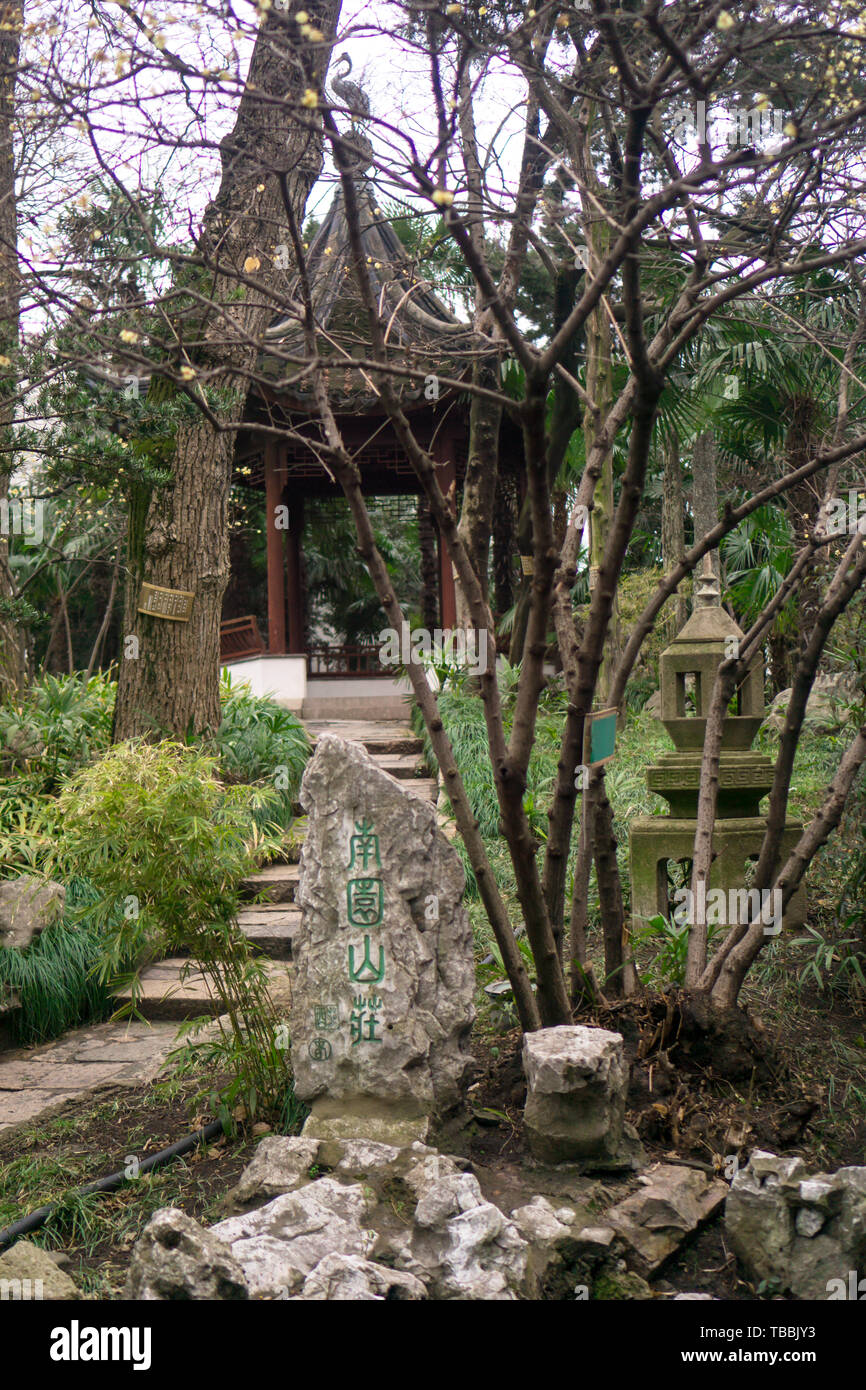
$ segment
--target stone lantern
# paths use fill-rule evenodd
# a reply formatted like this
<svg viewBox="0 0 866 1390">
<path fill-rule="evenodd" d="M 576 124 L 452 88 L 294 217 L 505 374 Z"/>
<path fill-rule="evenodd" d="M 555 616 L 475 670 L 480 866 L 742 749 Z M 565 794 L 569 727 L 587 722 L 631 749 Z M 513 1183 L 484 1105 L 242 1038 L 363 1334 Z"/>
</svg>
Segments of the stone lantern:
<svg viewBox="0 0 866 1390">
<path fill-rule="evenodd" d="M 668 866 L 671 861 L 685 865 L 684 886 L 690 887 L 703 747 L 715 676 L 722 661 L 736 652 L 733 643 L 742 639 L 743 632 L 721 605 L 718 581 L 707 566 L 697 586 L 694 613 L 660 658 L 661 721 L 677 748 L 647 768 L 647 787 L 668 802 L 669 814 L 634 818 L 630 827 L 630 869 L 633 923 L 637 928 L 659 913 L 667 917 L 676 906 L 670 900 Z M 756 653 L 733 697 L 724 723 L 719 769 L 719 785 L 707 908 L 708 925 L 725 927 L 754 917 L 754 895 L 748 896 L 750 863 L 758 859 L 766 828 L 766 818 L 760 814 L 760 803 L 772 787 L 773 763 L 768 756 L 752 751 L 751 744 L 764 718 L 762 655 Z M 801 887 L 787 907 L 785 926 L 800 925 L 806 916 L 805 890 Z M 791 819 L 787 821 L 780 852 L 783 861 L 801 834 L 802 822 Z"/>
</svg>

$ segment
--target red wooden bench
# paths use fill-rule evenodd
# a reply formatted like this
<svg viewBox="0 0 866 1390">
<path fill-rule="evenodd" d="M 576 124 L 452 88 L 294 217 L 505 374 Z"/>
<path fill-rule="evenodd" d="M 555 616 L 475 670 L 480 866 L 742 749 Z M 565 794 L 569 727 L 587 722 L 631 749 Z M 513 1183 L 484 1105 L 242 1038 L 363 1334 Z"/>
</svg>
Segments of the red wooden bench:
<svg viewBox="0 0 866 1390">
<path fill-rule="evenodd" d="M 265 650 L 265 644 L 259 632 L 255 615 L 251 615 L 222 622 L 220 629 L 220 655 L 222 662 L 231 661 L 262 654 Z"/>
</svg>

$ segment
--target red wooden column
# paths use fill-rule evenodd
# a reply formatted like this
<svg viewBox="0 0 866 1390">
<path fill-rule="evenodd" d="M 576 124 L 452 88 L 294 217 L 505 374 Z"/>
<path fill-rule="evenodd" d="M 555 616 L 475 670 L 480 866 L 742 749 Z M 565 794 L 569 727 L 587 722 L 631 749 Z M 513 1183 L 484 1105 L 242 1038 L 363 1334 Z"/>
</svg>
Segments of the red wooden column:
<svg viewBox="0 0 866 1390">
<path fill-rule="evenodd" d="M 265 446 L 266 538 L 268 627 L 268 650 L 270 654 L 283 654 L 286 650 L 286 617 L 284 551 L 284 530 L 277 528 L 278 508 L 282 505 L 285 469 L 280 460 L 279 447 L 275 441 L 268 441 Z"/>
<path fill-rule="evenodd" d="M 304 623 L 301 556 L 304 515 L 303 498 L 297 494 L 290 496 L 286 493 L 285 497 L 289 511 L 289 526 L 286 533 L 286 544 L 288 604 L 288 652 L 295 654 L 304 652 Z"/>
<path fill-rule="evenodd" d="M 455 629 L 457 617 L 455 584 L 451 556 L 445 540 L 437 525 L 441 625 L 444 630 Z M 436 476 L 441 491 L 450 502 L 452 511 L 456 516 L 456 470 L 452 443 L 449 437 L 438 435 L 432 446 L 431 454 L 436 464 Z"/>
</svg>

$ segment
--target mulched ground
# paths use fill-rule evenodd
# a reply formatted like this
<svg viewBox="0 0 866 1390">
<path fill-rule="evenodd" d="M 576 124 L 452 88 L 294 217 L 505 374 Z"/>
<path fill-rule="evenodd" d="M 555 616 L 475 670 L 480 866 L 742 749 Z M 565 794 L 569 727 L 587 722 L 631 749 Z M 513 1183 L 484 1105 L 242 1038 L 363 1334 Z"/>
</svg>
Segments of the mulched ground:
<svg viewBox="0 0 866 1390">
<path fill-rule="evenodd" d="M 677 995 L 665 999 L 640 999 L 580 1020 L 622 1032 L 631 1069 L 627 1119 L 637 1131 L 650 1162 L 684 1162 L 720 1177 L 730 1177 L 731 1159 L 745 1163 L 752 1148 L 799 1155 L 815 1170 L 866 1164 L 866 1115 L 858 1082 L 866 1083 L 863 1011 L 811 995 L 764 1022 L 752 1013 L 748 1048 L 740 1037 L 723 1049 L 696 1039 L 676 1018 Z M 482 1071 L 472 1097 L 479 1128 L 469 1155 L 506 1185 L 515 1179 L 528 1155 L 522 1121 L 525 1094 L 519 1029 L 478 1039 L 474 1049 Z M 660 1292 L 705 1291 L 720 1299 L 756 1299 L 757 1291 L 743 1278 L 725 1241 L 721 1214 L 683 1248 L 652 1286 Z M 845 1075 L 830 1041 L 843 1044 L 853 1061 Z M 625 1179 L 612 1178 L 604 1184 L 624 1197 L 630 1189 Z"/>
</svg>

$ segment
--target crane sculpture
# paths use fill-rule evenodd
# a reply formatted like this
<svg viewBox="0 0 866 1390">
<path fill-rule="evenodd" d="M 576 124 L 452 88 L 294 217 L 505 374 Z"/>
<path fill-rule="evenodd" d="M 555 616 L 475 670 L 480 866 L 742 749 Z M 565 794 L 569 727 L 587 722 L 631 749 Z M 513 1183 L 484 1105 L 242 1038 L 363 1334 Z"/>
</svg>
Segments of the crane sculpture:
<svg viewBox="0 0 866 1390">
<path fill-rule="evenodd" d="M 331 92 L 346 109 L 351 118 L 351 136 L 345 141 L 351 152 L 351 159 L 347 172 L 354 174 L 362 172 L 371 164 L 373 157 L 372 143 L 363 131 L 362 122 L 371 115 L 370 100 L 360 84 L 346 80 L 353 69 L 352 59 L 346 51 L 337 59 L 337 67 L 344 66 L 343 75 L 338 72 L 330 79 Z"/>
</svg>

